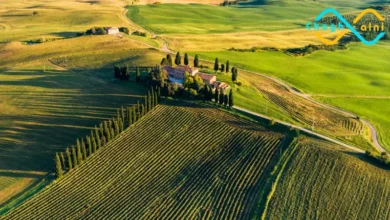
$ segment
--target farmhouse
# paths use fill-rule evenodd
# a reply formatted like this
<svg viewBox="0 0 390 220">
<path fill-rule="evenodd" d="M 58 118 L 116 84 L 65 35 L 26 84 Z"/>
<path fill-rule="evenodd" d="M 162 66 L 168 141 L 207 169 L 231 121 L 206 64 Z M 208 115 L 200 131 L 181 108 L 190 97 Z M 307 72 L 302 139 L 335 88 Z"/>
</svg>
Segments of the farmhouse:
<svg viewBox="0 0 390 220">
<path fill-rule="evenodd" d="M 108 35 L 112 35 L 119 34 L 119 28 L 115 27 L 109 27 L 111 28 L 106 28 L 106 31 Z"/>
<path fill-rule="evenodd" d="M 209 74 L 201 73 L 199 71 L 198 75 L 203 81 L 205 83 L 209 85 L 214 85 L 214 84 L 216 81 L 216 76 L 212 75 L 213 74 Z"/>
<path fill-rule="evenodd" d="M 217 81 L 216 76 L 209 74 L 199 72 L 199 69 L 197 68 L 192 67 L 184 65 L 178 65 L 177 67 L 167 66 L 163 66 L 162 68 L 167 71 L 168 75 L 168 79 L 172 82 L 180 84 L 184 84 L 184 77 L 186 72 L 190 74 L 192 76 L 198 75 L 203 81 L 205 83 L 209 85 L 214 89 L 218 89 L 218 91 L 224 91 L 229 88 L 229 85 L 223 82 Z"/>
</svg>

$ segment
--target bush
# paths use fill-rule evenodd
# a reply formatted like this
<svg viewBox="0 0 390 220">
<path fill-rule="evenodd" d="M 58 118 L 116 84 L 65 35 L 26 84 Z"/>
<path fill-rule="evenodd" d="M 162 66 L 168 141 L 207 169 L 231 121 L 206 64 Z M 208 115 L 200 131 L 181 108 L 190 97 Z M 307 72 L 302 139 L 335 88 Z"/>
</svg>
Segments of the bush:
<svg viewBox="0 0 390 220">
<path fill-rule="evenodd" d="M 144 32 L 136 31 L 132 33 L 132 35 L 143 36 L 141 37 L 145 37 L 148 35 Z"/>
<path fill-rule="evenodd" d="M 80 32 L 76 34 L 76 37 L 85 36 L 87 34 L 83 32 Z"/>
<path fill-rule="evenodd" d="M 38 11 L 34 11 L 33 14 L 35 16 L 37 16 L 39 14 Z"/>
<path fill-rule="evenodd" d="M 37 43 L 43 43 L 47 41 L 45 37 L 41 37 L 41 38 L 37 40 Z"/>
<path fill-rule="evenodd" d="M 123 33 L 129 34 L 129 29 L 126 27 L 121 27 L 120 26 L 119 31 Z"/>
</svg>

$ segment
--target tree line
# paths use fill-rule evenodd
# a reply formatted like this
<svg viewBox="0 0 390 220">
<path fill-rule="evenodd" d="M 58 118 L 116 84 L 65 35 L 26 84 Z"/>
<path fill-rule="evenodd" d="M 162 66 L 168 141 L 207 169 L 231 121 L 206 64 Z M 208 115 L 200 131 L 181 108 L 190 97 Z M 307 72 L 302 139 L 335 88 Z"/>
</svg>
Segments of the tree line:
<svg viewBox="0 0 390 220">
<path fill-rule="evenodd" d="M 129 80 L 130 78 L 130 74 L 128 65 L 124 66 L 115 66 L 114 69 L 114 77 L 123 80 Z M 136 82 L 140 82 L 141 81 L 141 77 L 140 68 L 138 66 L 136 67 L 135 80 Z"/>
<path fill-rule="evenodd" d="M 91 131 L 90 135 L 86 136 L 85 138 L 77 139 L 75 145 L 66 148 L 65 152 L 56 153 L 55 158 L 55 172 L 57 178 L 61 178 L 66 173 L 77 167 L 90 156 L 95 153 L 101 148 L 107 145 L 110 141 L 115 139 L 127 128 L 138 121 L 155 107 L 157 106 L 161 99 L 160 87 L 154 88 L 152 87 L 145 96 L 142 104 L 138 101 L 136 105 L 130 106 L 126 108 L 122 107 L 118 109 L 116 117 L 101 123 L 93 129 Z"/>
</svg>

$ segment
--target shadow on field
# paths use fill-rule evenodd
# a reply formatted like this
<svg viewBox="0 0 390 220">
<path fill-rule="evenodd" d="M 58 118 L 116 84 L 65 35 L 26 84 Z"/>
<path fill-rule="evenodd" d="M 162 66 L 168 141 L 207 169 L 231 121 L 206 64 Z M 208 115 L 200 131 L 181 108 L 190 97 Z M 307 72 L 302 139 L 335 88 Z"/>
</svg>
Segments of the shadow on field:
<svg viewBox="0 0 390 220">
<path fill-rule="evenodd" d="M 19 178 L 19 177 L 26 178 L 41 178 L 45 176 L 44 174 L 39 174 L 23 172 L 8 172 L 0 171 L 0 176 L 4 177 L 8 177 Z"/>
<path fill-rule="evenodd" d="M 75 37 L 78 32 L 53 32 L 55 33 L 50 33 L 50 35 L 53 35 L 63 38 Z"/>
<path fill-rule="evenodd" d="M 386 170 L 390 170 L 390 167 L 383 164 L 378 161 L 369 158 L 364 154 L 363 153 L 351 152 L 346 151 L 342 153 L 344 153 L 348 155 L 350 155 L 355 157 L 359 159 L 364 162 L 381 169 Z"/>
<path fill-rule="evenodd" d="M 104 120 L 115 116 L 119 107 L 135 104 L 141 98 L 142 90 L 128 82 L 111 83 L 96 76 L 72 72 L 54 70 L 46 71 L 18 70 L 20 71 L 0 72 L 0 183 L 2 178 L 13 175 L 13 177 L 22 176 L 36 178 L 43 177 L 39 175 L 29 175 L 21 171 L 52 171 L 54 167 L 54 157 L 56 152 L 63 151 L 69 146 L 75 144 L 76 140 L 90 134 L 90 130 Z"/>
</svg>

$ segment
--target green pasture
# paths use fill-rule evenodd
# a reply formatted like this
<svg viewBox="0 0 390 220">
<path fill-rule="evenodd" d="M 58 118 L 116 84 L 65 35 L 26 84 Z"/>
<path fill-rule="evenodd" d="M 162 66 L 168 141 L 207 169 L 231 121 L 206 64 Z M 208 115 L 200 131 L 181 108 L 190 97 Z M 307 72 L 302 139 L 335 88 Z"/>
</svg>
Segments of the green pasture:
<svg viewBox="0 0 390 220">
<path fill-rule="evenodd" d="M 270 75 L 275 76 L 291 84 L 295 87 L 307 93 L 320 94 L 368 95 L 366 96 L 383 95 L 390 95 L 390 66 L 387 64 L 390 59 L 390 43 L 380 43 L 374 46 L 366 46 L 356 43 L 348 46 L 348 50 L 332 52 L 326 51 L 318 51 L 310 55 L 302 57 L 295 57 L 287 55 L 281 52 L 266 51 L 262 52 L 237 52 L 233 51 L 205 52 L 191 53 L 199 55 L 201 59 L 213 60 L 217 57 L 223 62 L 227 59 L 234 66 Z"/>
<path fill-rule="evenodd" d="M 326 8 L 332 6 L 326 2 L 304 1 L 284 1 L 282 2 L 275 2 L 265 5 L 257 5 L 252 2 L 250 6 L 244 3 L 238 6 L 230 7 L 226 7 L 197 4 L 186 5 L 182 4 L 141 5 L 133 6 L 129 6 L 128 17 L 136 23 L 158 34 L 195 34 L 218 33 L 258 31 L 260 30 L 271 31 L 302 28 L 306 24 L 308 20 L 317 16 L 320 12 Z M 341 12 L 353 11 L 358 10 L 357 4 L 349 4 L 343 5 L 339 4 L 335 4 L 336 8 Z"/>
</svg>

